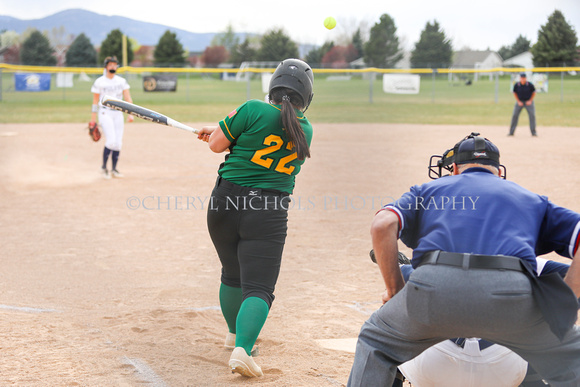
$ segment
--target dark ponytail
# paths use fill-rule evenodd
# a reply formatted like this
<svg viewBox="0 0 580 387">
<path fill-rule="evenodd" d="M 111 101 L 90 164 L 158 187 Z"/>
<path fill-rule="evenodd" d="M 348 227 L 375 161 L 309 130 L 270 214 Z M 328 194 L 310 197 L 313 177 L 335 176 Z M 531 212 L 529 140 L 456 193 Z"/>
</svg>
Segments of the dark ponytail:
<svg viewBox="0 0 580 387">
<path fill-rule="evenodd" d="M 310 157 L 310 153 L 308 144 L 306 140 L 304 132 L 296 114 L 295 107 L 301 110 L 304 108 L 305 104 L 300 95 L 294 91 L 286 88 L 276 88 L 270 94 L 270 99 L 276 104 L 281 104 L 281 118 L 283 127 L 286 129 L 288 140 L 292 142 L 296 151 L 298 160 L 303 160 L 307 157 Z"/>
</svg>

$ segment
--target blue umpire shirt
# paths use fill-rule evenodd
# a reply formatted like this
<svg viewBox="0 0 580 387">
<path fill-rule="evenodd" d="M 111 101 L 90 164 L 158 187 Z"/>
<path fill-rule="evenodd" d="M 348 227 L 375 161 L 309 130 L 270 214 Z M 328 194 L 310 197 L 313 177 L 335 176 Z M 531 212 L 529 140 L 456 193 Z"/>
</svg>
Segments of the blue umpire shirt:
<svg viewBox="0 0 580 387">
<path fill-rule="evenodd" d="M 440 250 L 449 252 L 515 256 L 527 261 L 537 271 L 536 257 L 553 251 L 565 257 L 572 258 L 578 248 L 580 227 L 580 214 L 554 204 L 545 197 L 529 191 L 513 182 L 502 179 L 485 168 L 473 167 L 458 175 L 445 177 L 420 185 L 414 186 L 398 200 L 382 208 L 396 213 L 399 219 L 399 237 L 409 248 L 413 249 L 413 258 L 418 257 L 429 251 Z"/>
<path fill-rule="evenodd" d="M 514 85 L 513 92 L 517 94 L 520 101 L 525 102 L 529 100 L 532 96 L 532 95 L 535 91 L 535 88 L 533 84 L 529 82 L 524 83 L 526 84 L 521 84 L 521 82 L 518 82 Z"/>
</svg>

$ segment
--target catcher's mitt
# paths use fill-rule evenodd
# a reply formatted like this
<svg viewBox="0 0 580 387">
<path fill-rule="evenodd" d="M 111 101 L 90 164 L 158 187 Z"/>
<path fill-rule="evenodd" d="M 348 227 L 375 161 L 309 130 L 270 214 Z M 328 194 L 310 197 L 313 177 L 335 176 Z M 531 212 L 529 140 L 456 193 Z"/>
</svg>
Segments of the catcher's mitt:
<svg viewBox="0 0 580 387">
<path fill-rule="evenodd" d="M 97 123 L 95 122 L 90 122 L 89 125 L 89 134 L 92 139 L 96 142 L 100 140 L 101 136 L 101 134 Z"/>
</svg>

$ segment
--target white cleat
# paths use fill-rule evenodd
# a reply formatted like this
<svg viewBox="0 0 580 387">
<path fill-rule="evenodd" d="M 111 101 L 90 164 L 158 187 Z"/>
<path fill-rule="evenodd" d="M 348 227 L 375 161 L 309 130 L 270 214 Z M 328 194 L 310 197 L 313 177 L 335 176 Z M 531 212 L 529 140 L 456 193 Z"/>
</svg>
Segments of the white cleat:
<svg viewBox="0 0 580 387">
<path fill-rule="evenodd" d="M 232 349 L 232 351 L 235 347 L 235 342 L 236 334 L 229 332 L 228 333 L 225 340 L 224 347 L 227 349 Z"/>
<path fill-rule="evenodd" d="M 224 347 L 229 350 L 233 350 L 235 348 L 235 344 L 236 334 L 229 332 L 228 333 L 224 343 Z M 251 352 L 251 356 L 256 358 L 259 354 L 259 349 L 258 345 L 254 345 Z"/>
<path fill-rule="evenodd" d="M 260 367 L 256 364 L 251 356 L 248 356 L 244 348 L 242 347 L 236 347 L 233 351 L 229 361 L 229 366 L 233 373 L 238 373 L 244 376 L 249 377 L 259 377 L 264 375 Z"/>
<path fill-rule="evenodd" d="M 124 175 L 120 173 L 120 172 L 115 169 L 114 168 L 111 172 L 112 177 L 117 178 L 123 178 L 124 176 Z"/>
<path fill-rule="evenodd" d="M 101 171 L 101 173 L 104 179 L 110 179 L 111 177 L 111 176 L 106 168 L 102 168 Z"/>
</svg>

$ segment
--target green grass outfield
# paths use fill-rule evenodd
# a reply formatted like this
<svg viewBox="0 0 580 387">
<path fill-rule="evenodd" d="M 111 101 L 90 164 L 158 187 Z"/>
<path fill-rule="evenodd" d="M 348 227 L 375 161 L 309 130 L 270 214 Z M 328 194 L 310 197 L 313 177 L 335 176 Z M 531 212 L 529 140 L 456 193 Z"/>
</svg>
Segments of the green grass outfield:
<svg viewBox="0 0 580 387">
<path fill-rule="evenodd" d="M 463 81 L 448 82 L 447 75 L 439 75 L 434 81 L 429 74 L 421 79 L 421 92 L 416 95 L 403 95 L 387 94 L 382 91 L 382 79 L 379 75 L 373 83 L 371 103 L 371 82 L 360 75 L 355 75 L 349 80 L 329 80 L 325 74 L 315 78 L 313 103 L 306 114 L 312 122 L 339 123 L 400 123 L 509 125 L 512 110 L 515 101 L 511 92 L 509 74 L 499 78 L 496 103 L 496 82 L 485 76 L 468 87 Z M 264 99 L 260 79 L 257 75 L 249 82 L 222 81 L 215 75 L 179 75 L 178 92 L 144 92 L 141 78 L 138 74 L 123 75 L 131 83 L 131 93 L 135 103 L 152 109 L 183 122 L 216 122 L 249 98 Z M 54 74 L 50 92 L 15 92 L 12 72 L 3 72 L 0 108 L 0 123 L 89 122 L 92 102 L 91 81 L 80 81 L 75 75 L 73 88 L 56 88 Z M 562 81 L 559 73 L 549 74 L 549 93 L 538 93 L 536 100 L 538 126 L 563 126 L 580 127 L 580 76 L 566 76 Z M 527 125 L 527 113 L 522 112 L 519 125 Z"/>
</svg>

